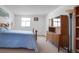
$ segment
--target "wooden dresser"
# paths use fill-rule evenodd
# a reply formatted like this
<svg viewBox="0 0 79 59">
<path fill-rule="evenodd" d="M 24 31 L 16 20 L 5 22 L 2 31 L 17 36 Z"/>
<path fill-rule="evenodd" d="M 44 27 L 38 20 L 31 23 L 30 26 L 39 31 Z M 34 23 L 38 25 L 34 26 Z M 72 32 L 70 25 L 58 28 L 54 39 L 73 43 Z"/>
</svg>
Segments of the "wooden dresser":
<svg viewBox="0 0 79 59">
<path fill-rule="evenodd" d="M 58 51 L 61 49 L 66 50 L 68 53 L 69 49 L 69 31 L 68 27 L 69 29 L 68 24 L 68 19 L 67 15 L 62 15 L 56 18 L 60 19 L 60 24 L 62 24 L 58 27 L 53 27 L 53 25 L 49 27 L 49 31 L 47 33 L 47 38 L 46 39 L 52 43 L 57 47 L 58 47 Z M 52 20 L 53 20 L 53 19 L 52 18 Z M 52 24 L 53 24 L 53 23 L 52 22 Z"/>
</svg>

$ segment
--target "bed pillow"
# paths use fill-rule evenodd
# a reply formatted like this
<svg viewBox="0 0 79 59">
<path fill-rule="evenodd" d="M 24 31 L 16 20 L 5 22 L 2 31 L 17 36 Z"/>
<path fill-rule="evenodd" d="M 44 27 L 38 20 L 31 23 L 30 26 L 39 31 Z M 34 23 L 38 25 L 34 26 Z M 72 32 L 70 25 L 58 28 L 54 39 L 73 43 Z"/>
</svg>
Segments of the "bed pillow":
<svg viewBox="0 0 79 59">
<path fill-rule="evenodd" d="M 3 32 L 9 30 L 7 28 L 1 27 L 0 30 L 0 32 Z"/>
</svg>

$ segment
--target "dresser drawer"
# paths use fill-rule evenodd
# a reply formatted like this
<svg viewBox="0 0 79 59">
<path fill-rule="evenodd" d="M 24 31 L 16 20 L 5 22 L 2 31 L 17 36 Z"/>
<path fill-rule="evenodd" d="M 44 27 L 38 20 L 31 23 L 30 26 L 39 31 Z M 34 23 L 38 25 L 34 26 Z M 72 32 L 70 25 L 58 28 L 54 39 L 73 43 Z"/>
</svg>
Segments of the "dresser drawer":
<svg viewBox="0 0 79 59">
<path fill-rule="evenodd" d="M 59 42 L 60 35 L 55 33 L 49 32 L 47 32 L 47 40 L 48 40 L 52 43 L 58 46 Z"/>
</svg>

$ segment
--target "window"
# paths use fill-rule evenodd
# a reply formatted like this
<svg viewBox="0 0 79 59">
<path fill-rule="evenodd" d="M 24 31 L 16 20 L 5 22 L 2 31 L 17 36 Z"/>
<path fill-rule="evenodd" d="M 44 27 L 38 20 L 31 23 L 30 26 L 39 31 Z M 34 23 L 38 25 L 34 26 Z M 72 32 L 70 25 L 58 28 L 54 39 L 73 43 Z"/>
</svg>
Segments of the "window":
<svg viewBox="0 0 79 59">
<path fill-rule="evenodd" d="M 30 24 L 31 18 L 28 18 L 25 17 L 21 18 L 21 26 L 24 27 L 30 27 Z"/>
<path fill-rule="evenodd" d="M 61 22 L 59 18 L 55 18 L 57 19 L 53 19 L 53 26 L 56 27 L 60 27 L 61 25 L 60 26 Z"/>
</svg>

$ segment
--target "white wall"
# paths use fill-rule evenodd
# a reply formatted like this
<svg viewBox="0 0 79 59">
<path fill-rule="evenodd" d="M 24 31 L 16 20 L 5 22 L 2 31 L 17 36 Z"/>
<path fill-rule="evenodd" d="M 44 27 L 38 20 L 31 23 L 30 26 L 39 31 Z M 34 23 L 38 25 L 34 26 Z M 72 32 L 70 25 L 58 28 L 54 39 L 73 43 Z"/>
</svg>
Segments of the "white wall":
<svg viewBox="0 0 79 59">
<path fill-rule="evenodd" d="M 56 9 L 48 14 L 46 18 L 46 31 L 48 31 L 49 21 L 49 19 L 62 15 L 68 15 L 68 12 L 67 14 L 66 10 L 71 9 L 72 9 L 76 6 L 70 5 L 65 5 L 61 6 Z M 72 50 L 74 50 L 74 18 L 73 21 L 73 26 L 72 24 L 73 28 L 72 28 L 73 30 L 72 37 L 73 35 L 72 39 L 73 37 L 72 44 L 73 42 Z"/>
<path fill-rule="evenodd" d="M 4 6 L 2 5 L 0 5 L 0 8 L 4 9 L 5 11 L 9 13 L 9 18 L 5 21 L 8 21 L 10 25 L 9 27 L 11 30 L 11 23 L 14 19 L 14 13 L 12 12 Z"/>
<path fill-rule="evenodd" d="M 33 28 L 37 30 L 38 31 L 38 35 L 45 35 L 45 26 L 46 20 L 45 22 L 46 18 L 45 20 L 45 15 L 27 15 L 29 16 L 25 15 L 27 16 L 19 15 L 15 15 L 14 24 L 15 24 L 14 29 L 19 30 L 24 30 L 28 31 L 29 30 L 33 30 Z M 22 27 L 21 26 L 21 18 L 23 17 L 30 17 L 31 19 L 31 26 L 26 28 Z M 34 17 L 38 17 L 39 20 L 38 21 L 34 21 Z"/>
</svg>

